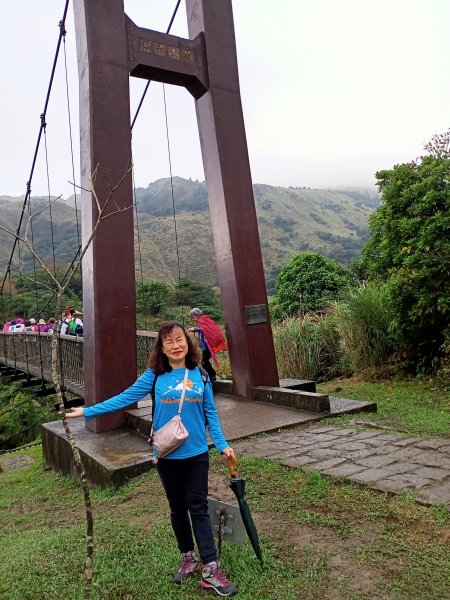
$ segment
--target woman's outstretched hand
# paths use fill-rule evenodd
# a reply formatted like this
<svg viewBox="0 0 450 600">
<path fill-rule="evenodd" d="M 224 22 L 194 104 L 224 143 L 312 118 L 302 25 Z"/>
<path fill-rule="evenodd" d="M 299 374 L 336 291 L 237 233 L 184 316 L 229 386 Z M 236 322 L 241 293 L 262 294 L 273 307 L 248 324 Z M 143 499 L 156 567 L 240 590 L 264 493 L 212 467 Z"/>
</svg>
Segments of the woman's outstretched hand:
<svg viewBox="0 0 450 600">
<path fill-rule="evenodd" d="M 71 409 L 71 411 L 66 411 L 66 417 L 69 418 L 73 418 L 80 417 L 84 415 L 84 408 L 82 407 L 75 407 Z"/>
</svg>

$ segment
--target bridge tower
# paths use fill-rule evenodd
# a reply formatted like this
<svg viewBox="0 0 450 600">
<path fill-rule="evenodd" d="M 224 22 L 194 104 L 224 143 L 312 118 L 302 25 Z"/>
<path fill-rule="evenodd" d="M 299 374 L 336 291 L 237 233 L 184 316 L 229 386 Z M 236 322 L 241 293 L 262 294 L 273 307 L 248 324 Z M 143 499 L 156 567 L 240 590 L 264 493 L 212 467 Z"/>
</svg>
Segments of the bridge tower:
<svg viewBox="0 0 450 600">
<path fill-rule="evenodd" d="M 95 171 L 95 191 L 101 203 L 105 202 L 112 188 L 121 181 L 113 193 L 114 207 L 108 210 L 125 209 L 133 204 L 131 173 L 124 175 L 131 162 L 131 141 L 129 95 L 129 75 L 185 87 L 195 100 L 222 301 L 229 343 L 234 393 L 239 396 L 251 398 L 251 388 L 258 386 L 278 386 L 278 375 L 269 316 L 240 93 L 231 0 L 186 0 L 189 40 L 136 26 L 124 13 L 123 0 L 74 0 L 80 88 L 82 212 L 83 239 L 88 240 L 98 213 L 90 178 Z M 85 403 L 89 405 L 103 400 L 131 384 L 136 377 L 135 304 L 133 211 L 123 210 L 104 221 L 95 235 L 83 264 L 83 291 L 85 328 L 84 349 Z M 120 413 L 97 418 L 91 426 L 97 433 L 120 427 L 123 417 Z"/>
</svg>

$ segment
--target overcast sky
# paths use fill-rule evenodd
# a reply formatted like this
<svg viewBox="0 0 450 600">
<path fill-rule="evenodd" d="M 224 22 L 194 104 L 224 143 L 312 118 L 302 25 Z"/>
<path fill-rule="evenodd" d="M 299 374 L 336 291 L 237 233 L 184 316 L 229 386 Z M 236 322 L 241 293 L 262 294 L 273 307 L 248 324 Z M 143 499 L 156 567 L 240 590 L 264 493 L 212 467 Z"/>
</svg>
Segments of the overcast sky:
<svg viewBox="0 0 450 600">
<path fill-rule="evenodd" d="M 242 99 L 253 181 L 272 185 L 321 187 L 344 186 L 374 186 L 374 172 L 420 156 L 425 142 L 433 135 L 450 127 L 450 0 L 269 0 L 233 0 Z M 0 195 L 24 195 L 29 175 L 58 36 L 58 23 L 63 15 L 64 0 L 1 0 L 2 32 L 0 39 L 2 84 L 0 98 L 1 143 L 0 148 Z M 161 85 L 153 82 L 133 132 L 136 185 L 145 186 L 157 179 L 170 176 Z M 50 191 L 52 195 L 70 195 L 72 175 L 64 63 L 64 56 L 61 52 L 47 115 L 47 139 Z M 166 86 L 173 175 L 204 180 L 193 99 L 183 88 Z M 125 10 L 137 25 L 161 31 L 166 30 L 177 0 L 125 0 Z M 78 182 L 78 85 L 73 13 L 70 5 L 66 41 L 69 89 L 76 178 Z M 32 183 L 32 195 L 47 194 L 48 188 L 44 146 L 42 142 Z M 185 6 L 182 0 L 171 34 L 187 37 Z M 131 115 L 135 113 L 145 82 L 131 79 Z"/>
</svg>

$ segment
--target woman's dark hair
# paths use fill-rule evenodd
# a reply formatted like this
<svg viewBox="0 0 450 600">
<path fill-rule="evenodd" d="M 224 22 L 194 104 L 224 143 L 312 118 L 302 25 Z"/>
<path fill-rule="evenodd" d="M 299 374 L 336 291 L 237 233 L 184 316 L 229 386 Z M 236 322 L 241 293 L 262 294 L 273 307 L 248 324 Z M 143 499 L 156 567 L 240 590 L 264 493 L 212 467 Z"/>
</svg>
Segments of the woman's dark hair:
<svg viewBox="0 0 450 600">
<path fill-rule="evenodd" d="M 185 336 L 188 347 L 188 351 L 185 360 L 186 367 L 189 369 L 195 368 L 199 362 L 199 353 L 196 345 L 186 330 L 184 326 L 178 323 L 170 321 L 163 322 L 158 332 L 157 338 L 150 355 L 148 363 L 148 366 L 155 374 L 160 375 L 166 372 L 170 372 L 172 369 L 166 356 L 163 352 L 162 346 L 164 338 L 168 336 L 174 329 L 180 329 Z"/>
</svg>

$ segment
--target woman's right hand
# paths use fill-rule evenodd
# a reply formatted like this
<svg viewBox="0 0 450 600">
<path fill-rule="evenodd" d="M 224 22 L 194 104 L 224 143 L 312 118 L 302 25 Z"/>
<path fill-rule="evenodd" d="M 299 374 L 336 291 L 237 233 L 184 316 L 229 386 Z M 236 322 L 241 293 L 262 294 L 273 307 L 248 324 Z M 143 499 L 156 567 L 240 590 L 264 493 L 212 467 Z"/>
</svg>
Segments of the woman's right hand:
<svg viewBox="0 0 450 600">
<path fill-rule="evenodd" d="M 66 412 L 66 417 L 69 418 L 75 418 L 80 417 L 84 415 L 84 408 L 82 407 L 73 407 L 70 412 Z"/>
</svg>

